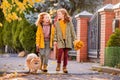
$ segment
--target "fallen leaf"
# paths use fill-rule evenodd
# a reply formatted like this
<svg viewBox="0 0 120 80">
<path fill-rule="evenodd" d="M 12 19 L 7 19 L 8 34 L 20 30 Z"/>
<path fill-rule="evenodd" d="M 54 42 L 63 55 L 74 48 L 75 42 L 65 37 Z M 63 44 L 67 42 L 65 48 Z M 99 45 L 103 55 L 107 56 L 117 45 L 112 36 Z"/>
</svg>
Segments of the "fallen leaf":
<svg viewBox="0 0 120 80">
<path fill-rule="evenodd" d="M 56 64 L 56 62 L 54 61 L 52 61 L 51 64 Z"/>
<path fill-rule="evenodd" d="M 47 77 L 51 76 L 49 75 L 51 74 L 47 74 Z"/>
<path fill-rule="evenodd" d="M 27 76 L 28 74 L 23 73 L 19 73 L 18 76 L 18 77 Z"/>
<path fill-rule="evenodd" d="M 7 66 L 5 63 L 4 66 Z"/>
<path fill-rule="evenodd" d="M 6 67 L 9 69 L 11 67 Z"/>
<path fill-rule="evenodd" d="M 100 68 L 97 69 L 98 72 L 102 72 L 102 69 Z"/>
<path fill-rule="evenodd" d="M 20 63 L 18 66 L 22 66 Z"/>
<path fill-rule="evenodd" d="M 39 77 L 37 76 L 35 76 L 35 79 L 39 79 Z"/>
<path fill-rule="evenodd" d="M 112 72 L 111 75 L 117 75 L 117 73 L 116 72 Z"/>
</svg>

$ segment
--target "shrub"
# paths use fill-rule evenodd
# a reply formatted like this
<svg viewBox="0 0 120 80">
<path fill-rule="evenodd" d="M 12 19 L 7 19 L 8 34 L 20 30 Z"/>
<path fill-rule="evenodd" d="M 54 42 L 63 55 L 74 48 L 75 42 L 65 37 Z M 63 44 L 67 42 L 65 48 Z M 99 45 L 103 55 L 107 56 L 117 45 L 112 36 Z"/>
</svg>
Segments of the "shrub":
<svg viewBox="0 0 120 80">
<path fill-rule="evenodd" d="M 108 66 L 114 67 L 118 65 L 119 63 L 120 65 L 120 47 L 106 47 L 105 50 L 105 65 Z"/>
<path fill-rule="evenodd" d="M 120 29 L 116 29 L 115 33 L 113 33 L 110 37 L 110 38 L 107 43 L 107 46 L 110 47 L 120 47 Z"/>
<path fill-rule="evenodd" d="M 110 37 L 110 38 L 107 43 L 107 47 L 105 49 L 105 65 L 108 66 L 114 67 L 118 65 L 119 63 L 120 65 L 120 29 L 116 29 L 115 33 L 113 33 Z"/>
<path fill-rule="evenodd" d="M 35 38 L 36 30 L 36 26 L 34 25 L 30 25 L 25 19 L 24 21 L 25 23 L 23 28 L 20 34 L 20 35 L 19 39 L 25 51 L 30 52 L 35 52 Z"/>
<path fill-rule="evenodd" d="M 3 33 L 3 27 L 0 27 L 0 48 L 4 46 L 3 42 L 3 38 L 2 35 L 3 37 L 2 31 Z"/>
<path fill-rule="evenodd" d="M 13 46 L 17 52 L 24 50 L 20 42 L 19 37 L 22 30 L 23 24 L 24 26 L 24 21 L 22 20 L 18 22 L 16 22 L 16 26 L 14 23 L 12 31 L 13 35 L 14 34 L 12 38 L 13 38 L 13 42 L 12 40 Z"/>
<path fill-rule="evenodd" d="M 6 21 L 5 20 L 3 27 L 3 39 L 4 45 L 12 46 L 12 37 L 11 39 L 12 35 L 11 31 L 12 29 L 12 23 L 10 23 Z"/>
</svg>

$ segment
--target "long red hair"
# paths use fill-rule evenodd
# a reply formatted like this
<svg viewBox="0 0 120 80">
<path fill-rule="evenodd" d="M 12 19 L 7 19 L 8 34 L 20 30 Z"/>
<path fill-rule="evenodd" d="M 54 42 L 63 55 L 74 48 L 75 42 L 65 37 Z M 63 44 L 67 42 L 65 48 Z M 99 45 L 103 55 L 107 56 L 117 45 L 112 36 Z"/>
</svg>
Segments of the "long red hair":
<svg viewBox="0 0 120 80">
<path fill-rule="evenodd" d="M 66 9 L 62 8 L 60 9 L 58 9 L 57 12 L 61 12 L 64 16 L 64 22 L 67 23 L 65 22 L 70 22 L 70 17 Z"/>
<path fill-rule="evenodd" d="M 44 21 L 43 20 L 45 15 L 48 15 L 50 19 L 50 22 L 48 23 L 51 23 L 51 19 L 50 15 L 46 12 L 43 12 L 39 14 L 38 17 L 38 18 L 35 24 L 37 25 L 35 26 L 41 25 Z"/>
</svg>

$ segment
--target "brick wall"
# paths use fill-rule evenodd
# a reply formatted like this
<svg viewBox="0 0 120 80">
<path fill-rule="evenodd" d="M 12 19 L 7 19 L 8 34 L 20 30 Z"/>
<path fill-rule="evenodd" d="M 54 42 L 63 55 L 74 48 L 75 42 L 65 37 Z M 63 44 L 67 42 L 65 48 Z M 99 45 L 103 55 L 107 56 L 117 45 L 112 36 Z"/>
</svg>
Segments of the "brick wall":
<svg viewBox="0 0 120 80">
<path fill-rule="evenodd" d="M 84 43 L 84 47 L 80 49 L 82 50 L 78 50 L 77 53 L 77 62 L 84 62 L 88 60 L 87 58 L 88 56 L 87 55 L 88 51 L 87 53 L 88 49 L 87 51 L 88 47 L 87 43 L 88 44 L 87 42 L 89 41 L 87 41 L 88 37 L 88 22 L 90 18 L 88 17 L 81 17 L 77 19 L 77 25 L 78 23 L 77 28 L 77 39 L 83 41 Z"/>
<path fill-rule="evenodd" d="M 100 40 L 101 38 L 100 43 L 100 62 L 103 66 L 104 64 L 104 54 L 105 48 L 107 44 L 107 40 L 108 41 L 110 36 L 112 33 L 112 22 L 114 18 L 114 13 L 111 9 L 111 12 L 110 10 L 108 11 L 104 11 L 100 12 L 101 18 L 101 36 Z"/>
<path fill-rule="evenodd" d="M 104 0 L 104 6 L 106 4 L 110 4 L 111 3 L 112 4 L 116 4 L 120 2 L 120 0 Z"/>
</svg>

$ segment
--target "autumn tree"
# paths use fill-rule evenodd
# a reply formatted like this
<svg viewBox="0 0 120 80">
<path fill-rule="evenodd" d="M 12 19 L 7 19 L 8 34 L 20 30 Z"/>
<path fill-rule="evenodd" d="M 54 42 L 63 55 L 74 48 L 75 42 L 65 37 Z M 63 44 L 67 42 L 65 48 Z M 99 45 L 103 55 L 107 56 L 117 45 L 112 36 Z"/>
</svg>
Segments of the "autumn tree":
<svg viewBox="0 0 120 80">
<path fill-rule="evenodd" d="M 16 20 L 21 20 L 20 14 L 27 10 L 28 8 L 33 6 L 34 4 L 34 3 L 42 1 L 40 0 L 3 0 L 1 3 L 0 8 L 1 8 L 4 15 L 5 19 L 9 22 Z"/>
</svg>

